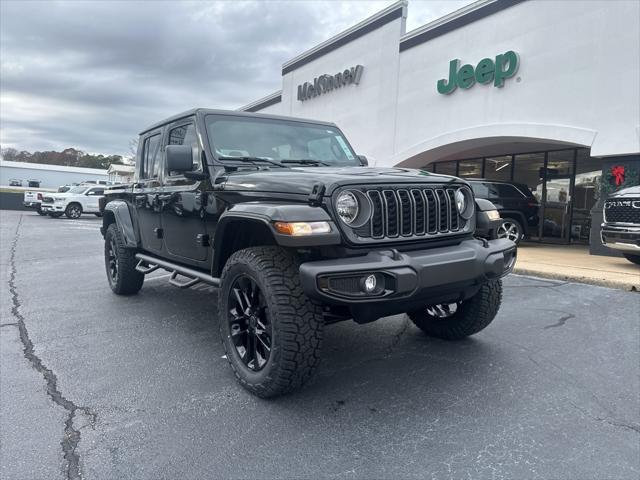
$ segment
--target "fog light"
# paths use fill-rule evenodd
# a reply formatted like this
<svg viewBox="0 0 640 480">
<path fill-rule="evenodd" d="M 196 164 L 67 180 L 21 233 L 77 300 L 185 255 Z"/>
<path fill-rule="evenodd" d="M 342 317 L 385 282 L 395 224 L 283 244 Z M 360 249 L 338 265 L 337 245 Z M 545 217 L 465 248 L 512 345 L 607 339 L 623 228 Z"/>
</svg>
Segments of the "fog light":
<svg viewBox="0 0 640 480">
<path fill-rule="evenodd" d="M 364 283 L 364 290 L 368 293 L 375 291 L 377 284 L 376 276 L 374 275 L 370 275 L 365 278 Z"/>
</svg>

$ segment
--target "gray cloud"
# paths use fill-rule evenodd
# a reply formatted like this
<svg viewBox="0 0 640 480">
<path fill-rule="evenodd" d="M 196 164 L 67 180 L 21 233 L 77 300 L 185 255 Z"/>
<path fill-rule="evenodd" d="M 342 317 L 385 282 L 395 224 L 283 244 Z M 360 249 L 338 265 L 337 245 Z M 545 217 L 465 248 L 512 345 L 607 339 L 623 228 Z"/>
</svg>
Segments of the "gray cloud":
<svg viewBox="0 0 640 480">
<path fill-rule="evenodd" d="M 58 149 L 73 146 L 92 152 L 126 153 L 129 140 L 147 125 L 164 117 L 195 106 L 235 108 L 281 88 L 280 66 L 283 62 L 385 7 L 389 2 L 276 1 L 264 2 L 156 2 L 86 1 L 66 2 L 2 1 L 0 7 L 0 139 L 2 145 L 25 149 Z M 469 0 L 410 2 L 409 29 L 466 4 Z"/>
</svg>

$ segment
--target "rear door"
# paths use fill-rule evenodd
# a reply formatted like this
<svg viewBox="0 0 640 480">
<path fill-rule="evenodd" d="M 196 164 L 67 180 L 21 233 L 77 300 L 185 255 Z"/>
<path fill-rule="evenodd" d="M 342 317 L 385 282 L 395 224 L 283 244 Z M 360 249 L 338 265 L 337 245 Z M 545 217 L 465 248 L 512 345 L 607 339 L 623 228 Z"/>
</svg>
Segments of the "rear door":
<svg viewBox="0 0 640 480">
<path fill-rule="evenodd" d="M 161 151 L 162 129 L 158 129 L 141 136 L 137 160 L 138 181 L 134 186 L 132 194 L 137 216 L 143 248 L 152 252 L 161 253 L 163 240 L 163 232 L 161 225 L 160 205 L 158 199 L 160 183 Z"/>
<path fill-rule="evenodd" d="M 160 197 L 162 205 L 162 222 L 164 233 L 164 247 L 167 255 L 176 260 L 198 266 L 205 267 L 209 259 L 210 245 L 210 233 L 208 229 L 208 210 L 213 199 L 208 193 L 208 181 L 188 179 L 183 175 L 176 172 L 166 171 L 166 163 L 163 172 L 163 185 Z M 202 172 L 205 167 L 201 161 L 201 153 L 194 118 L 181 120 L 167 127 L 165 145 L 188 145 L 192 147 L 193 172 Z"/>
<path fill-rule="evenodd" d="M 86 198 L 84 200 L 83 210 L 88 213 L 97 213 L 99 210 L 99 202 L 100 198 L 104 195 L 104 187 L 95 187 L 90 189 L 84 194 Z"/>
</svg>

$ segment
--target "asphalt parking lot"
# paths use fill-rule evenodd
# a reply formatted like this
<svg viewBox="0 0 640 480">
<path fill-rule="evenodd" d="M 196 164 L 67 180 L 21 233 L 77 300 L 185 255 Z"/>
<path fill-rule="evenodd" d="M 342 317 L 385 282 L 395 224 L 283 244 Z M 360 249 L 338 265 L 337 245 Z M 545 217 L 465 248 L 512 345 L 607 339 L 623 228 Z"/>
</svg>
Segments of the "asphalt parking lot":
<svg viewBox="0 0 640 480">
<path fill-rule="evenodd" d="M 491 327 L 471 339 L 453 344 L 427 338 L 401 315 L 363 326 L 348 322 L 327 327 L 322 368 L 313 383 L 299 393 L 269 401 L 256 399 L 236 384 L 222 352 L 215 313 L 216 294 L 210 287 L 182 291 L 169 286 L 165 275 L 147 279 L 140 295 L 124 298 L 110 293 L 103 268 L 100 220 L 88 215 L 77 221 L 39 217 L 34 213 L 1 211 L 0 215 L 2 271 L 0 345 L 1 477 L 8 479 L 86 478 L 93 479 L 308 478 L 401 478 L 638 479 L 640 472 L 640 294 L 578 284 L 514 276 L 506 278 L 503 308 Z"/>
</svg>

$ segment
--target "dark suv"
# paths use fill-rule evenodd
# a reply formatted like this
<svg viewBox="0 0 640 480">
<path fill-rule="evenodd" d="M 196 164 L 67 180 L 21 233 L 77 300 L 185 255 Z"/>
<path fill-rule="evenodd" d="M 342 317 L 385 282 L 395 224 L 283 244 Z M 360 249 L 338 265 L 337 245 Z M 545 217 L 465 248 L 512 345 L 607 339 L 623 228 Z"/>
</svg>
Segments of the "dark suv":
<svg viewBox="0 0 640 480">
<path fill-rule="evenodd" d="M 507 238 L 518 244 L 529 233 L 530 229 L 537 227 L 539 223 L 539 203 L 526 184 L 482 179 L 467 179 L 476 197 L 491 201 L 499 212 L 503 220 L 502 225 L 498 227 L 496 234 L 497 238 Z"/>
<path fill-rule="evenodd" d="M 476 202 L 467 182 L 462 179 L 401 168 L 367 168 L 365 158 L 358 156 L 335 124 L 257 114 L 196 109 L 165 120 L 141 132 L 134 184 L 106 191 L 102 206 L 106 272 L 111 289 L 118 294 L 134 294 L 141 289 L 146 275 L 160 268 L 171 272 L 169 283 L 185 289 L 202 281 L 219 288 L 217 317 L 226 356 L 241 385 L 263 398 L 287 392 L 300 386 L 311 376 L 319 361 L 324 325 L 347 319 L 365 323 L 390 315 L 404 313 L 428 335 L 457 340 L 481 331 L 495 318 L 501 303 L 501 278 L 512 270 L 516 257 L 516 244 L 506 239 L 488 240 L 474 236 L 500 220 L 494 206 L 484 199 Z"/>
</svg>

